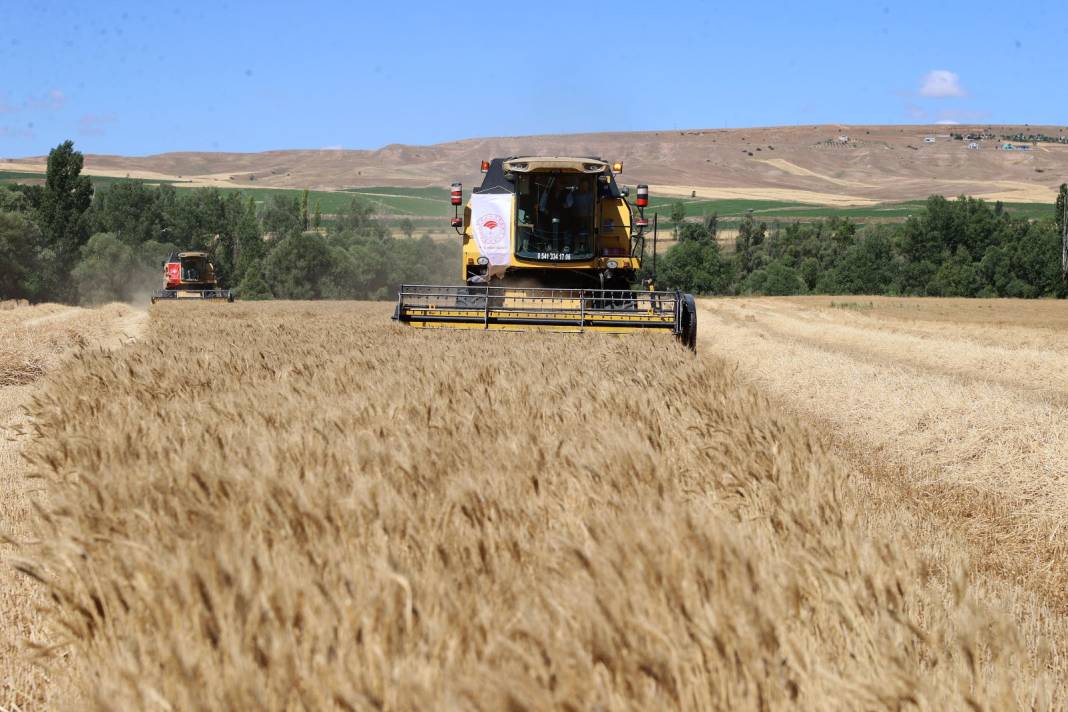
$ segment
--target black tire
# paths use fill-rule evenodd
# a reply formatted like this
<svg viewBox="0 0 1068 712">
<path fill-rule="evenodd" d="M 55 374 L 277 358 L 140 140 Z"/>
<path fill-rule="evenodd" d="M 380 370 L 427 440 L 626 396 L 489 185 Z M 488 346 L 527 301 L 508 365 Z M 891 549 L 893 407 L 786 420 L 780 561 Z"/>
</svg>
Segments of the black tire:
<svg viewBox="0 0 1068 712">
<path fill-rule="evenodd" d="M 693 294 L 681 294 L 681 326 L 679 338 L 683 345 L 690 349 L 691 351 L 696 352 L 697 327 L 697 316 L 695 300 Z"/>
</svg>

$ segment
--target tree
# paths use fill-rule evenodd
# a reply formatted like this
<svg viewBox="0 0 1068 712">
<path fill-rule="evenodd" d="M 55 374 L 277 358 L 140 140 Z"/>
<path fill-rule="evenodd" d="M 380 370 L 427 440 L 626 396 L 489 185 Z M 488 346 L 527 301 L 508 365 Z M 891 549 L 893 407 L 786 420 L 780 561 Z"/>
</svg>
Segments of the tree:
<svg viewBox="0 0 1068 712">
<path fill-rule="evenodd" d="M 405 217 L 400 221 L 399 226 L 402 233 L 408 238 L 412 238 L 414 231 L 414 225 L 411 219 Z"/>
<path fill-rule="evenodd" d="M 818 259 L 810 256 L 805 258 L 801 263 L 799 269 L 800 274 L 808 290 L 811 291 L 815 288 L 819 280 L 820 274 L 820 264 Z"/>
<path fill-rule="evenodd" d="M 699 294 L 723 294 L 728 293 L 733 276 L 730 262 L 721 257 L 717 243 L 711 240 L 688 240 L 679 242 L 668 251 L 661 261 L 658 278 L 663 288 L 676 289 Z"/>
<path fill-rule="evenodd" d="M 266 300 L 271 298 L 272 294 L 268 283 L 263 276 L 263 264 L 258 261 L 249 265 L 245 271 L 244 276 L 237 288 L 237 295 L 241 300 L 250 301 Z"/>
<path fill-rule="evenodd" d="M 767 228 L 763 222 L 756 226 L 752 213 L 748 212 L 739 225 L 739 231 L 735 241 L 736 247 L 736 258 L 741 276 L 745 276 L 752 272 L 757 266 L 755 262 L 755 251 L 764 241 Z"/>
<path fill-rule="evenodd" d="M 30 299 L 35 297 L 40 287 L 37 281 L 39 267 L 36 249 L 36 245 L 40 238 L 40 231 L 26 216 L 16 213 L 0 212 L 0 299 L 12 299 L 17 298 Z"/>
<path fill-rule="evenodd" d="M 928 294 L 944 296 L 969 297 L 975 296 L 979 289 L 979 277 L 971 255 L 966 246 L 960 246 L 952 256 L 941 264 L 928 288 Z"/>
<path fill-rule="evenodd" d="M 128 295 L 129 278 L 137 266 L 132 249 L 113 233 L 98 233 L 91 236 L 82 250 L 82 258 L 72 270 L 71 276 L 78 289 L 79 296 L 84 303 L 96 304 L 108 302 L 125 300 Z"/>
<path fill-rule="evenodd" d="M 686 205 L 681 201 L 677 201 L 672 204 L 670 218 L 673 224 L 675 239 L 679 240 L 679 231 L 681 223 L 685 220 L 686 214 Z"/>
<path fill-rule="evenodd" d="M 262 261 L 266 257 L 267 249 L 260 232 L 260 227 L 256 217 L 255 199 L 250 196 L 236 227 L 235 234 L 237 255 L 234 276 L 235 282 L 243 279 L 252 265 L 259 265 L 258 269 L 262 270 Z"/>
<path fill-rule="evenodd" d="M 718 211 L 714 211 L 711 215 L 706 217 L 704 222 L 705 228 L 708 232 L 712 240 L 716 240 L 718 233 Z"/>
<path fill-rule="evenodd" d="M 1065 230 L 1066 210 L 1068 210 L 1068 184 L 1061 184 L 1055 205 L 1055 222 L 1058 233 L 1063 235 Z"/>
<path fill-rule="evenodd" d="M 321 201 L 317 199 L 315 206 L 313 222 L 313 227 L 318 231 L 321 227 L 322 220 L 321 205 Z"/>
<path fill-rule="evenodd" d="M 370 227 L 372 222 L 373 207 L 353 196 L 347 209 L 342 210 L 338 217 L 335 229 L 340 232 L 359 233 Z"/>
<path fill-rule="evenodd" d="M 309 191 L 305 188 L 302 193 L 300 207 L 302 230 L 307 231 L 309 227 Z"/>
<path fill-rule="evenodd" d="M 88 240 L 88 227 L 85 214 L 92 200 L 92 187 L 89 178 L 81 175 L 84 159 L 81 153 L 74 150 L 72 141 L 67 140 L 49 152 L 45 184 L 37 219 L 48 254 L 48 259 L 42 263 L 44 287 L 54 298 L 66 298 L 73 292 L 66 278 L 71 268 L 78 258 L 80 249 Z"/>
<path fill-rule="evenodd" d="M 94 304 L 116 301 L 144 303 L 155 290 L 160 288 L 161 265 L 168 255 L 177 250 L 173 244 L 151 240 L 135 246 L 128 245 L 116 235 L 111 233 L 98 233 L 93 235 L 81 249 L 81 258 L 71 272 L 71 280 L 77 288 L 80 302 Z"/>
<path fill-rule="evenodd" d="M 16 212 L 21 213 L 28 212 L 30 208 L 30 202 L 27 196 L 15 186 L 9 185 L 0 185 L 0 213 L 7 212 Z"/>
<path fill-rule="evenodd" d="M 681 230 L 679 230 L 678 237 L 679 242 L 693 241 L 704 242 L 712 240 L 712 235 L 708 230 L 705 225 L 697 223 L 687 223 L 682 225 Z"/>
<path fill-rule="evenodd" d="M 264 232 L 279 241 L 302 231 L 302 222 L 300 202 L 296 196 L 290 197 L 282 193 L 272 194 L 264 208 L 261 217 Z"/>
<path fill-rule="evenodd" d="M 1061 239 L 1061 247 L 1062 271 L 1061 278 L 1062 282 L 1068 283 L 1068 184 L 1061 184 L 1055 206 L 1055 222 L 1057 233 Z"/>
<path fill-rule="evenodd" d="M 805 283 L 798 271 L 780 261 L 773 261 L 765 268 L 753 272 L 749 279 L 750 287 L 749 291 L 775 296 L 801 294 L 806 291 Z"/>
<path fill-rule="evenodd" d="M 835 284 L 832 291 L 839 293 L 858 294 L 885 294 L 895 278 L 892 243 L 883 229 L 871 228 L 861 238 L 847 248 L 837 262 L 835 269 Z"/>
<path fill-rule="evenodd" d="M 146 187 L 142 181 L 128 180 L 120 180 L 95 193 L 89 215 L 92 231 L 114 233 L 127 244 L 134 245 L 145 241 L 159 238 L 165 227 L 159 204 L 160 193 L 157 189 Z"/>
<path fill-rule="evenodd" d="M 334 266 L 329 249 L 324 238 L 316 233 L 303 233 L 298 231 L 285 238 L 272 250 L 265 263 L 266 278 L 272 293 L 277 297 L 285 299 L 316 299 L 321 297 L 321 282 L 331 271 Z"/>
</svg>

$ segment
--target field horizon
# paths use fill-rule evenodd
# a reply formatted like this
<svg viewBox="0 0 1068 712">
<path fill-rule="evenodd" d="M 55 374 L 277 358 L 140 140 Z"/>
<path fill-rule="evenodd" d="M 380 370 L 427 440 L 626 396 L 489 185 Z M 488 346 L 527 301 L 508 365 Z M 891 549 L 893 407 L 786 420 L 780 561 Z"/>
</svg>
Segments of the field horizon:
<svg viewBox="0 0 1068 712">
<path fill-rule="evenodd" d="M 1068 177 L 1068 135 L 1064 126 L 998 125 L 833 125 L 700 129 L 468 139 L 426 146 L 390 145 L 375 150 L 317 149 L 272 150 L 258 153 L 178 152 L 144 156 L 86 155 L 85 172 L 89 175 L 136 178 L 188 187 L 269 188 L 307 189 L 328 192 L 388 186 L 445 189 L 452 180 L 462 179 L 468 187 L 479 183 L 478 164 L 484 158 L 519 154 L 594 155 L 624 162 L 623 182 L 644 182 L 661 195 L 701 197 L 710 200 L 771 200 L 811 206 L 861 207 L 923 199 L 932 194 L 965 195 L 1010 203 L 1052 202 L 1057 186 Z M 0 158 L 0 171 L 32 175 L 43 171 L 46 159 L 39 157 Z M 1035 143 L 1001 137 L 1038 134 L 1051 140 Z M 1027 150 L 1003 151 L 997 147 L 1006 142 L 1027 146 Z M 953 134 L 990 136 L 974 141 L 954 139 Z"/>
</svg>

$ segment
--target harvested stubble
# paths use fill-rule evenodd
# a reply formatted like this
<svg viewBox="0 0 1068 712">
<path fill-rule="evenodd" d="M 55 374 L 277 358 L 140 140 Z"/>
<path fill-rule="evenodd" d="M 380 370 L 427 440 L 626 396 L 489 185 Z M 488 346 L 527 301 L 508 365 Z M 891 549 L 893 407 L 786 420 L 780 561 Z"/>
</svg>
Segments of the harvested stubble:
<svg viewBox="0 0 1068 712">
<path fill-rule="evenodd" d="M 8 572 L 10 559 L 18 548 L 12 543 L 32 539 L 32 524 L 36 519 L 33 501 L 41 496 L 41 484 L 36 480 L 27 478 L 20 451 L 26 436 L 27 417 L 25 407 L 39 387 L 41 378 L 82 349 L 117 348 L 136 336 L 146 313 L 124 305 L 114 304 L 90 310 L 51 304 L 28 306 L 24 302 L 0 302 L 0 566 Z M 63 698 L 64 686 L 48 669 L 34 665 L 32 659 L 19 653 L 27 639 L 47 644 L 48 638 L 40 608 L 45 599 L 44 591 L 24 576 L 0 584 L 0 711 L 54 708 L 51 702 Z"/>
<path fill-rule="evenodd" d="M 915 705 L 930 709 L 1064 706 L 1054 652 L 975 601 L 961 572 L 947 570 L 893 521 L 868 537 L 856 518 L 871 505 L 813 431 L 776 411 L 715 358 L 695 358 L 665 338 L 421 332 L 390 325 L 383 304 L 187 305 L 156 306 L 147 339 L 121 353 L 92 355 L 63 370 L 33 407 L 39 434 L 27 455 L 51 492 L 40 545 L 25 548 L 25 573 L 40 578 L 56 597 L 51 616 L 75 652 L 68 670 L 90 708 L 593 709 L 862 709 Z"/>
<path fill-rule="evenodd" d="M 124 304 L 112 304 L 91 310 L 52 304 L 27 306 L 8 301 L 1 303 L 12 307 L 0 308 L 0 387 L 32 383 L 57 364 L 70 351 L 88 346 L 108 343 L 122 338 L 122 325 L 137 314 L 136 310 Z"/>
</svg>

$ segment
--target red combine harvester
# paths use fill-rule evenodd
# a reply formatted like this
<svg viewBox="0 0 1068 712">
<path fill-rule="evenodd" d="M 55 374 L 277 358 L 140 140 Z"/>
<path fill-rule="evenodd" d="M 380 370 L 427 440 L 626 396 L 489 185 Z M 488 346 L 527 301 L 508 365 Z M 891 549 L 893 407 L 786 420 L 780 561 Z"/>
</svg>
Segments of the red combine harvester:
<svg viewBox="0 0 1068 712">
<path fill-rule="evenodd" d="M 154 293 L 151 301 L 154 305 L 159 300 L 179 299 L 222 300 L 233 302 L 234 298 L 230 290 L 220 288 L 215 273 L 214 267 L 207 252 L 191 251 L 172 253 L 164 266 L 165 288 Z"/>
</svg>

